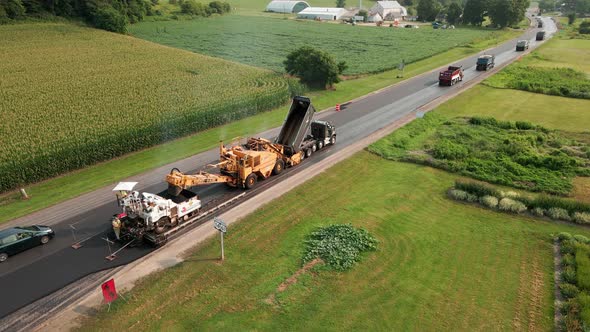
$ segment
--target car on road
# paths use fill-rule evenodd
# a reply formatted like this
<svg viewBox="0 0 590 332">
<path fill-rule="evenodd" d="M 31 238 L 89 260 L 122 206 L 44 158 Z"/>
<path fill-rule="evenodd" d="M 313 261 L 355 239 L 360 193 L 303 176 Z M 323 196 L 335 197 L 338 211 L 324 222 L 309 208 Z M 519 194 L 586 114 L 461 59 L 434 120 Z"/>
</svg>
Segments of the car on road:
<svg viewBox="0 0 590 332">
<path fill-rule="evenodd" d="M 539 41 L 544 40 L 545 36 L 545 31 L 538 31 L 536 35 L 536 40 Z"/>
<path fill-rule="evenodd" d="M 493 55 L 482 55 L 477 59 L 476 64 L 476 70 L 479 71 L 486 71 L 489 69 L 493 68 L 495 64 L 495 56 Z"/>
<path fill-rule="evenodd" d="M 8 257 L 37 246 L 47 244 L 55 235 L 54 231 L 49 226 L 36 225 L 31 226 L 21 227 L 14 227 L 0 231 L 0 263 L 6 261 Z"/>
<path fill-rule="evenodd" d="M 516 51 L 524 51 L 529 48 L 529 41 L 527 40 L 518 40 L 516 46 Z"/>
</svg>

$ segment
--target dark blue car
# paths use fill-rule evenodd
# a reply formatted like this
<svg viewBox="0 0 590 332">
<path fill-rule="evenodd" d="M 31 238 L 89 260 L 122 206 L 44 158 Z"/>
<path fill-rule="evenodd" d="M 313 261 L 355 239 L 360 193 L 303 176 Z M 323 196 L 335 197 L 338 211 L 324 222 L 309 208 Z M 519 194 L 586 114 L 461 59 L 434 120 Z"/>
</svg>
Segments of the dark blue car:
<svg viewBox="0 0 590 332">
<path fill-rule="evenodd" d="M 54 231 L 49 226 L 36 225 L 31 226 L 21 227 L 14 227 L 0 231 L 0 263 L 6 261 L 8 257 L 36 246 L 48 243 L 55 235 Z"/>
</svg>

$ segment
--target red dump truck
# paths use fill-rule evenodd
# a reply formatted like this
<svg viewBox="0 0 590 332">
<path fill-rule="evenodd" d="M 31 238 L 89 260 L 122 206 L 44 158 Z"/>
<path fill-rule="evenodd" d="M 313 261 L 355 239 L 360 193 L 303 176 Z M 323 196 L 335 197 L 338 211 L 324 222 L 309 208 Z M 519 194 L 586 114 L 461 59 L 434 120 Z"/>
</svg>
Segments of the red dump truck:
<svg viewBox="0 0 590 332">
<path fill-rule="evenodd" d="M 449 66 L 447 69 L 439 73 L 439 84 L 440 86 L 444 85 L 451 86 L 458 82 L 462 81 L 464 76 L 463 73 L 462 66 Z"/>
</svg>

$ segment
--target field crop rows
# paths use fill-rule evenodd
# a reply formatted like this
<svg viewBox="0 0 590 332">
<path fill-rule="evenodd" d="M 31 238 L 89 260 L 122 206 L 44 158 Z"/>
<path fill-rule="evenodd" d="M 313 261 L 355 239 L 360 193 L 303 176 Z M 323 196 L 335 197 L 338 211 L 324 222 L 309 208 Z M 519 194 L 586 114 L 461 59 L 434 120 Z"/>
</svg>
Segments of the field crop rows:
<svg viewBox="0 0 590 332">
<path fill-rule="evenodd" d="M 402 60 L 408 63 L 419 60 L 458 46 L 467 44 L 496 36 L 495 31 L 463 28 L 452 30 L 436 30 L 426 27 L 415 29 L 364 27 L 339 24 L 321 23 L 310 21 L 283 20 L 278 18 L 256 17 L 224 16 L 206 19 L 198 19 L 189 21 L 145 22 L 129 26 L 130 33 L 138 37 L 155 42 L 217 57 L 277 71 L 284 71 L 282 63 L 289 52 L 301 46 L 312 46 L 331 53 L 338 61 L 346 61 L 349 67 L 345 74 L 355 74 L 379 72 L 397 67 Z"/>
<path fill-rule="evenodd" d="M 165 47 L 133 38 L 65 24 L 23 24 L 10 26 L 0 26 L 0 38 L 2 45 L 0 52 L 0 116 L 2 144 L 0 144 L 0 192 L 20 184 L 40 180 L 181 136 L 222 124 L 278 106 L 286 102 L 289 96 L 289 82 L 279 75 L 268 71 Z"/>
</svg>

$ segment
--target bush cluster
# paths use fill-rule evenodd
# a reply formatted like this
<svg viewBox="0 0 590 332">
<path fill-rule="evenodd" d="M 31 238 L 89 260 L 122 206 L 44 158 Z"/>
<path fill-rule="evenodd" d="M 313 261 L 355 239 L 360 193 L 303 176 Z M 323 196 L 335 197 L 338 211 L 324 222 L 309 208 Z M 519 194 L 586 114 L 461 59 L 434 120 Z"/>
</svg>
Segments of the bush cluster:
<svg viewBox="0 0 590 332">
<path fill-rule="evenodd" d="M 561 198 L 544 195 L 540 195 L 534 198 L 522 195 L 512 191 L 501 191 L 489 185 L 478 182 L 460 180 L 456 180 L 454 187 L 448 190 L 448 195 L 453 199 L 461 201 L 474 202 L 478 202 L 486 207 L 512 213 L 521 213 L 528 212 L 534 216 L 541 217 L 545 216 L 555 220 L 572 221 L 581 224 L 590 224 L 590 204 Z M 578 242 L 586 243 L 584 239 L 580 238 Z M 564 239 L 564 235 L 560 235 L 560 239 Z"/>
<path fill-rule="evenodd" d="M 579 26 L 579 33 L 582 34 L 590 34 L 590 21 L 583 21 Z"/>
<path fill-rule="evenodd" d="M 376 250 L 378 241 L 373 236 L 363 229 L 356 228 L 349 224 L 345 225 L 337 224 L 320 228 L 311 233 L 309 237 L 305 241 L 306 248 L 303 257 L 304 264 L 320 257 L 328 266 L 336 270 L 343 271 L 352 267 L 360 258 L 362 252 Z"/>
<path fill-rule="evenodd" d="M 532 92 L 545 94 L 576 98 L 590 99 L 590 82 L 585 73 L 569 68 L 547 68 L 531 66 L 511 65 L 506 68 L 486 81 L 489 86 L 517 89 Z"/>
<path fill-rule="evenodd" d="M 450 120 L 428 114 L 425 118 L 412 123 L 388 137 L 372 145 L 369 150 L 389 159 L 413 162 L 432 166 L 488 182 L 544 193 L 567 195 L 573 188 L 572 181 L 575 176 L 590 176 L 590 148 L 584 136 L 580 139 L 568 133 L 551 130 L 526 122 L 516 122 L 502 121 L 489 117 L 455 118 Z"/>
<path fill-rule="evenodd" d="M 582 235 L 572 235 L 568 233 L 562 232 L 557 237 L 560 243 L 562 256 L 562 280 L 558 287 L 564 297 L 569 300 L 562 306 L 561 310 L 565 317 L 564 322 L 568 330 L 581 330 L 580 328 L 586 326 L 590 326 L 590 252 L 589 239 Z"/>
<path fill-rule="evenodd" d="M 207 17 L 213 14 L 223 14 L 228 13 L 232 10 L 230 4 L 226 2 L 216 1 L 211 2 L 207 5 L 197 2 L 194 0 L 184 0 L 177 2 L 180 4 L 181 12 L 187 14 L 198 16 Z"/>
</svg>

